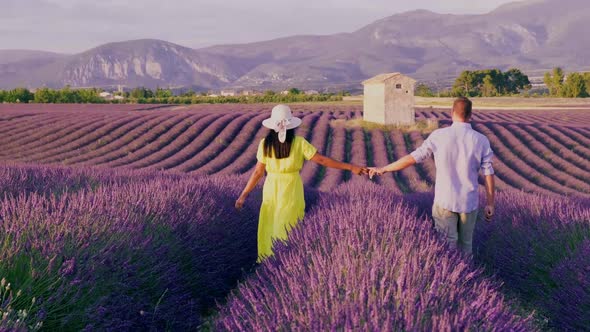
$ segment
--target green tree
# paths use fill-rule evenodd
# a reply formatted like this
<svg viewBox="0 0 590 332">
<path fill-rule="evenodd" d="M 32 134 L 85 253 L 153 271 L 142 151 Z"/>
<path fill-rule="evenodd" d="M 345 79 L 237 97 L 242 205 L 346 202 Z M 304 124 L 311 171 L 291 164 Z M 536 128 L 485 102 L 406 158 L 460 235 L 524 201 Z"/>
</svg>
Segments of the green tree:
<svg viewBox="0 0 590 332">
<path fill-rule="evenodd" d="M 570 73 L 567 77 L 563 86 L 561 96 L 569 98 L 583 98 L 588 97 L 587 87 L 583 75 L 579 73 Z"/>
<path fill-rule="evenodd" d="M 58 95 L 57 103 L 77 103 L 81 102 L 78 91 L 76 90 L 72 90 L 67 84 L 65 87 L 60 90 L 57 91 Z"/>
<path fill-rule="evenodd" d="M 483 83 L 481 89 L 481 95 L 485 97 L 493 97 L 497 95 L 498 95 L 498 90 L 495 83 L 494 82 L 492 76 L 488 75 L 486 75 L 483 80 Z"/>
<path fill-rule="evenodd" d="M 473 95 L 479 96 L 483 96 L 483 91 L 484 81 L 488 76 L 488 83 L 489 87 L 492 87 L 494 91 L 494 95 L 504 95 L 506 92 L 506 85 L 505 74 L 501 70 L 497 69 L 488 69 L 484 70 L 480 70 L 474 72 L 477 87 Z"/>
<path fill-rule="evenodd" d="M 84 89 L 78 90 L 78 91 L 80 102 L 85 103 L 105 103 L 104 99 L 100 98 L 99 95 L 101 91 L 99 89 L 93 88 L 91 89 Z"/>
<path fill-rule="evenodd" d="M 298 95 L 302 93 L 301 90 L 300 90 L 296 88 L 292 88 L 290 89 L 289 90 L 289 94 L 294 95 Z"/>
<path fill-rule="evenodd" d="M 191 97 L 196 96 L 196 92 L 192 89 L 189 89 L 189 90 L 185 92 L 180 96 L 185 97 Z"/>
<path fill-rule="evenodd" d="M 6 102 L 15 103 L 27 103 L 33 100 L 34 98 L 34 94 L 29 91 L 28 89 L 24 88 L 17 88 L 6 92 L 5 99 Z"/>
<path fill-rule="evenodd" d="M 547 72 L 544 75 L 543 80 L 549 92 L 549 96 L 555 96 L 555 89 L 553 86 L 552 82 L 552 77 L 551 73 Z"/>
<path fill-rule="evenodd" d="M 531 87 L 528 76 L 524 75 L 520 70 L 514 68 L 504 72 L 498 69 L 489 69 L 473 71 L 463 71 L 456 80 L 451 91 L 451 96 L 486 96 L 509 95 L 518 93 Z"/>
<path fill-rule="evenodd" d="M 518 69 L 513 68 L 504 73 L 504 85 L 505 89 L 504 93 L 509 94 L 515 94 L 520 92 L 520 90 L 528 90 L 532 87 L 528 76 L 524 74 Z"/>
<path fill-rule="evenodd" d="M 432 90 L 428 85 L 421 83 L 417 85 L 415 89 L 415 94 L 416 96 L 425 97 L 433 97 L 434 95 L 433 91 Z"/>
<path fill-rule="evenodd" d="M 172 90 L 166 89 L 157 88 L 155 93 L 155 97 L 158 98 L 168 98 L 173 96 Z"/>
<path fill-rule="evenodd" d="M 562 95 L 563 85 L 565 76 L 564 72 L 561 68 L 557 67 L 550 73 L 545 73 L 544 78 L 544 82 L 549 90 L 550 97 L 551 96 L 557 97 Z"/>
<path fill-rule="evenodd" d="M 453 94 L 460 96 L 475 96 L 475 91 L 477 87 L 477 76 L 474 72 L 470 71 L 463 71 L 460 75 L 456 80 L 453 87 Z"/>
<path fill-rule="evenodd" d="M 584 79 L 586 87 L 586 91 L 590 96 L 590 72 L 586 72 L 582 74 L 582 75 Z"/>
<path fill-rule="evenodd" d="M 138 87 L 136 88 L 135 88 L 131 91 L 130 96 L 135 99 L 144 99 L 141 101 L 145 102 L 145 99 L 151 98 L 155 97 L 153 91 L 144 87 Z"/>
<path fill-rule="evenodd" d="M 34 102 L 37 103 L 56 103 L 57 101 L 57 97 L 55 91 L 51 89 L 47 88 L 40 88 L 35 92 L 34 97 Z"/>
</svg>

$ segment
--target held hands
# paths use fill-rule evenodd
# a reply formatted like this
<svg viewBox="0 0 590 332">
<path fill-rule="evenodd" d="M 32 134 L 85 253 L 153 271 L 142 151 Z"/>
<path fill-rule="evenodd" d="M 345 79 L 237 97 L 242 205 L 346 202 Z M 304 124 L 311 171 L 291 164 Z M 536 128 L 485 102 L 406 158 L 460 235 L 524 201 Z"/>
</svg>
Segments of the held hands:
<svg viewBox="0 0 590 332">
<path fill-rule="evenodd" d="M 368 175 L 372 179 L 375 175 L 380 176 L 387 172 L 385 170 L 384 168 L 372 167 L 362 167 L 354 165 L 353 164 L 351 170 L 353 174 L 358 175 Z"/>
<path fill-rule="evenodd" d="M 380 176 L 386 173 L 385 169 L 383 168 L 375 167 L 371 167 L 369 168 L 368 169 L 368 174 L 370 179 L 373 179 L 374 176 Z"/>
<path fill-rule="evenodd" d="M 368 175 L 369 173 L 369 169 L 366 167 L 359 167 L 361 166 L 352 165 L 351 170 L 352 173 L 356 175 Z"/>
</svg>

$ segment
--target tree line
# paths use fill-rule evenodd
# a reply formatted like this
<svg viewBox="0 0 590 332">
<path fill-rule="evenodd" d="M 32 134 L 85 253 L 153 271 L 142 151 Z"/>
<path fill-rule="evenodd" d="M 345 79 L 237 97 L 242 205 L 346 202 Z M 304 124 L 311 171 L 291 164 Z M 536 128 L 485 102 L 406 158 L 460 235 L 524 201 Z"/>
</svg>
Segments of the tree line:
<svg viewBox="0 0 590 332">
<path fill-rule="evenodd" d="M 138 87 L 128 91 L 113 93 L 124 98 L 109 100 L 101 97 L 100 93 L 104 91 L 98 88 L 84 89 L 73 89 L 67 86 L 61 89 L 40 88 L 33 92 L 25 88 L 18 88 L 11 90 L 0 90 L 0 102 L 15 103 L 129 103 L 152 104 L 190 104 L 213 103 L 278 103 L 311 102 L 342 101 L 343 96 L 350 94 L 344 91 L 339 93 L 324 93 L 313 95 L 307 95 L 297 88 L 290 89 L 288 94 L 280 94 L 270 90 L 258 95 L 222 96 L 211 97 L 205 93 L 198 94 L 191 90 L 176 94 L 172 90 L 159 88 L 153 90 L 143 87 Z"/>
<path fill-rule="evenodd" d="M 456 78 L 452 87 L 450 90 L 443 91 L 437 94 L 442 97 L 456 97 L 460 96 L 473 97 L 486 97 L 507 96 L 517 94 L 532 87 L 528 76 L 522 73 L 519 69 L 514 68 L 504 72 L 498 69 L 492 69 L 469 71 L 464 71 Z M 432 97 L 436 95 L 426 84 L 419 84 L 416 89 L 416 96 Z"/>
<path fill-rule="evenodd" d="M 83 89 L 74 89 L 67 86 L 61 89 L 40 88 L 33 92 L 25 88 L 18 88 L 11 90 L 0 90 L 0 102 L 15 103 L 129 103 L 152 104 L 190 104 L 213 103 L 278 103 L 311 102 L 341 101 L 343 96 L 350 95 L 346 90 L 339 93 L 325 93 L 313 95 L 307 95 L 297 88 L 291 88 L 288 94 L 280 94 L 270 90 L 262 94 L 245 96 L 210 96 L 205 93 L 197 93 L 191 90 L 177 93 L 169 89 L 158 88 L 154 90 L 144 87 L 138 87 L 128 91 L 113 93 L 123 98 L 110 100 L 100 97 L 102 90 L 97 88 Z M 492 69 L 469 71 L 463 71 L 455 80 L 451 89 L 435 93 L 427 84 L 419 84 L 416 88 L 415 95 L 426 97 L 455 97 L 459 96 L 476 97 L 489 97 L 518 95 L 531 89 L 531 84 L 528 76 L 522 73 L 519 69 L 514 68 L 504 72 L 498 69 Z M 573 72 L 566 75 L 565 71 L 558 67 L 544 75 L 544 82 L 547 87 L 545 95 L 553 97 L 576 98 L 590 97 L 590 72 L 582 73 Z"/>
<path fill-rule="evenodd" d="M 282 103 L 305 102 L 318 102 L 341 101 L 343 97 L 350 94 L 344 90 L 338 93 L 322 93 L 314 95 L 307 95 L 297 88 L 291 88 L 286 95 L 270 90 L 265 91 L 263 94 L 251 95 L 227 96 L 210 96 L 205 93 L 197 93 L 191 90 L 175 95 L 171 90 L 161 89 L 157 89 L 153 91 L 147 88 L 139 87 L 123 94 L 124 97 L 138 103 L 159 104 L 197 104 L 208 103 L 213 104 L 236 103 Z"/>
<path fill-rule="evenodd" d="M 505 72 L 498 69 L 493 69 L 470 71 L 463 71 L 455 80 L 451 89 L 435 93 L 427 84 L 419 84 L 416 88 L 415 95 L 425 97 L 456 97 L 460 96 L 475 97 L 485 97 L 508 96 L 520 95 L 531 90 L 532 86 L 528 76 L 524 74 L 518 69 L 513 68 Z M 584 73 L 578 73 L 574 72 L 566 75 L 563 69 L 558 67 L 549 72 L 544 74 L 544 82 L 548 90 L 541 95 L 553 97 L 578 98 L 590 97 L 590 72 Z"/>
<path fill-rule="evenodd" d="M 566 75 L 563 69 L 559 67 L 552 69 L 552 71 L 544 74 L 544 81 L 549 91 L 549 95 L 553 97 L 576 98 L 584 98 L 590 96 L 590 72 L 581 73 L 573 72 Z"/>
<path fill-rule="evenodd" d="M 100 97 L 99 95 L 102 90 L 93 88 L 94 89 L 71 89 L 68 85 L 64 89 L 57 90 L 46 88 L 41 88 L 33 92 L 25 88 L 18 88 L 11 90 L 0 90 L 0 103 L 4 102 L 11 103 L 106 103 L 108 101 Z"/>
</svg>

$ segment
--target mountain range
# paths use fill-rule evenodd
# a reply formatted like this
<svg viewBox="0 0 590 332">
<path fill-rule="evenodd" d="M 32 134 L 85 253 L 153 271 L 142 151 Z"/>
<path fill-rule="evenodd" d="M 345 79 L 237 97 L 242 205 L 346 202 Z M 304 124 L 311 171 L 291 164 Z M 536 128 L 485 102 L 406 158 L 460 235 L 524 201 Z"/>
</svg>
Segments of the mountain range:
<svg viewBox="0 0 590 332">
<path fill-rule="evenodd" d="M 361 81 L 376 74 L 386 72 L 402 72 L 423 81 L 443 84 L 463 70 L 470 69 L 517 67 L 530 74 L 536 75 L 558 65 L 568 70 L 587 70 L 590 65 L 590 34 L 585 32 L 590 18 L 590 3 L 586 0 L 528 0 L 504 5 L 489 13 L 477 15 L 440 14 L 424 10 L 419 10 L 393 15 L 370 24 L 354 32 L 319 36 L 296 36 L 249 44 L 225 45 L 194 49 L 164 41 L 148 39 L 105 44 L 78 54 L 60 54 L 38 51 L 0 50 L 0 88 L 4 89 L 22 86 L 33 88 L 45 86 L 57 88 L 67 85 L 74 87 L 146 86 L 151 87 L 190 87 L 197 90 L 232 88 L 280 89 L 290 87 L 322 89 L 359 89 Z"/>
</svg>

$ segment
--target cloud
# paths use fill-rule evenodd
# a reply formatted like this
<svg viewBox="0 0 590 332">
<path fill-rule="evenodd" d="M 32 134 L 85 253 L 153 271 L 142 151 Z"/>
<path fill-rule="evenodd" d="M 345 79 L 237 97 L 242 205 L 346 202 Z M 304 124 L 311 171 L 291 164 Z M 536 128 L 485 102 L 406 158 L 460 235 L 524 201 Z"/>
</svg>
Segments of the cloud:
<svg viewBox="0 0 590 332">
<path fill-rule="evenodd" d="M 509 0 L 491 0 L 483 3 L 469 0 L 414 0 L 410 2 L 395 2 L 388 0 L 359 1 L 355 0 L 198 0 L 178 0 L 172 1 L 144 0 L 2 0 L 3 9 L 0 13 L 0 33 L 3 37 L 1 48 L 32 48 L 66 52 L 79 52 L 106 42 L 144 38 L 164 39 L 191 47 L 198 47 L 218 44 L 251 42 L 299 34 L 327 34 L 353 31 L 380 18 L 402 11 L 421 8 L 445 12 L 480 12 L 488 10 Z M 15 31 L 28 32 L 22 36 Z"/>
<path fill-rule="evenodd" d="M 9 18 L 15 18 L 17 17 L 21 18 L 36 17 L 43 14 L 48 15 L 53 15 L 59 12 L 61 7 L 57 4 L 42 0 L 2 0 L 0 14 L 0 19 Z"/>
</svg>

